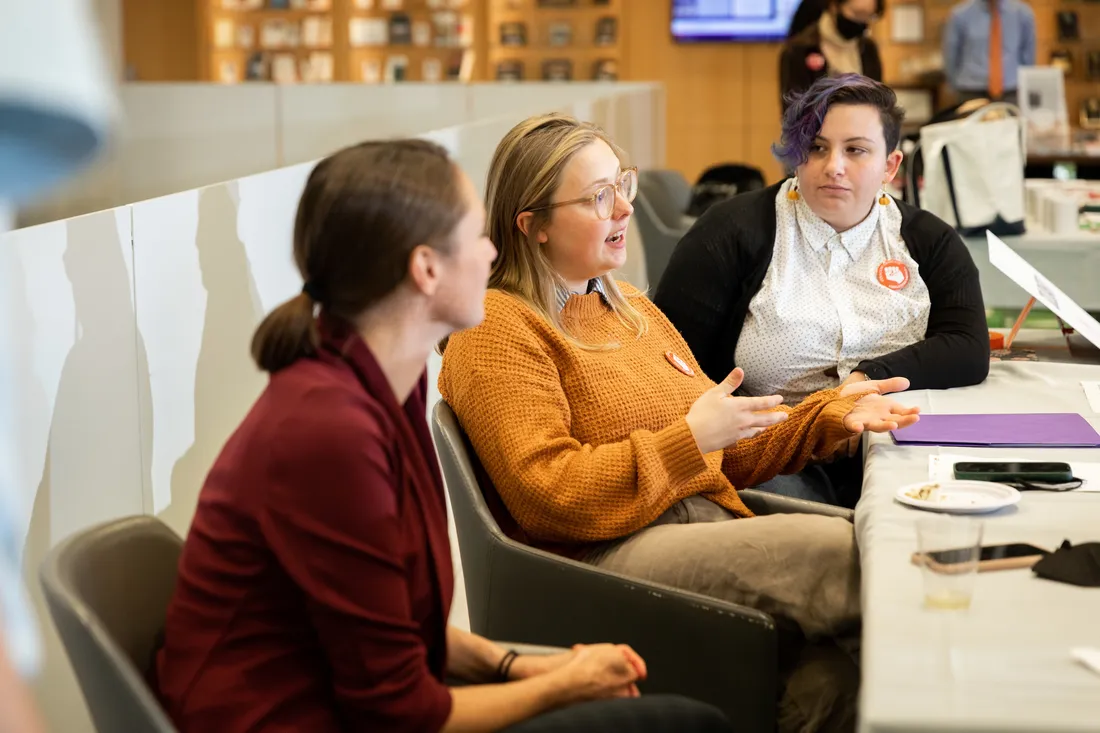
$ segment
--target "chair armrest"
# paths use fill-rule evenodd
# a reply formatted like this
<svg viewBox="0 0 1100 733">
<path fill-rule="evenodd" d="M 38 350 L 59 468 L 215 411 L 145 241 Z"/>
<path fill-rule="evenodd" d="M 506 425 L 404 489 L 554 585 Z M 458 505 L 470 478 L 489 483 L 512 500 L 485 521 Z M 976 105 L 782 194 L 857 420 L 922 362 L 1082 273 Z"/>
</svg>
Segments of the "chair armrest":
<svg viewBox="0 0 1100 733">
<path fill-rule="evenodd" d="M 754 514 L 761 515 L 791 513 L 805 513 L 844 518 L 850 522 L 854 522 L 854 510 L 822 503 L 795 498 L 755 489 L 744 489 L 737 492 L 743 502 Z"/>
<path fill-rule="evenodd" d="M 778 695 L 778 637 L 773 617 L 755 609 L 649 582 L 641 581 L 506 540 L 494 542 L 489 559 L 493 578 L 484 629 L 473 630 L 490 638 L 521 639 L 533 643 L 566 647 L 578 643 L 612 642 L 629 644 L 646 660 L 649 676 L 641 688 L 648 693 L 680 693 L 715 705 L 739 721 L 739 730 L 774 733 Z"/>
</svg>

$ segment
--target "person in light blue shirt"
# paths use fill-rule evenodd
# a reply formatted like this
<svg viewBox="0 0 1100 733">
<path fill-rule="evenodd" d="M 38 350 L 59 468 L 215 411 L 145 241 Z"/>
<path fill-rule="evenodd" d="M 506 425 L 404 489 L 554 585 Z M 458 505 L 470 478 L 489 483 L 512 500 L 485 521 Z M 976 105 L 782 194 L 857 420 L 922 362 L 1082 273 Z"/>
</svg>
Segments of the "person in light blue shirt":
<svg viewBox="0 0 1100 733">
<path fill-rule="evenodd" d="M 13 225 L 15 210 L 63 182 L 91 160 L 110 135 L 116 104 L 106 62 L 99 46 L 88 0 L 0 0 L 0 141 L 0 235 Z M 29 518 L 14 468 L 16 459 L 9 432 L 18 428 L 15 397 L 23 386 L 15 382 L 10 359 L 0 358 L 0 732 L 35 733 L 46 730 L 25 683 L 39 672 L 42 656 L 38 623 L 24 581 L 23 549 Z M 6 285 L 4 278 L 13 273 L 0 271 L 0 286 Z"/>
<path fill-rule="evenodd" d="M 957 94 L 960 102 L 983 97 L 1016 103 L 1018 68 L 1035 64 L 1036 31 L 1034 13 L 1028 5 L 1020 0 L 967 0 L 953 8 L 943 35 L 944 69 L 948 83 Z M 1002 94 L 991 93 L 990 74 L 990 60 L 991 2 L 996 2 L 1001 21 Z"/>
</svg>

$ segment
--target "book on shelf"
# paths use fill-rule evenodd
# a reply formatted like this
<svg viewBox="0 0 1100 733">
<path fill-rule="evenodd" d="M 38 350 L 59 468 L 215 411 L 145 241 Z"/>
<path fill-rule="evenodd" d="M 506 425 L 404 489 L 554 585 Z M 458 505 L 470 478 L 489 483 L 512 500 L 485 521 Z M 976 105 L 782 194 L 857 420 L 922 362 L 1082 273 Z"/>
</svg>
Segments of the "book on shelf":
<svg viewBox="0 0 1100 733">
<path fill-rule="evenodd" d="M 403 55 L 388 56 L 385 63 L 384 78 L 386 82 L 399 82 L 407 80 L 408 57 Z"/>
<path fill-rule="evenodd" d="M 408 14 L 401 12 L 396 12 L 391 14 L 389 22 L 389 40 L 391 45 L 410 45 L 412 42 L 411 20 Z"/>
<path fill-rule="evenodd" d="M 418 20 L 413 22 L 411 36 L 413 45 L 420 47 L 426 47 L 432 44 L 432 25 L 429 21 L 423 20 Z"/>
<path fill-rule="evenodd" d="M 1076 11 L 1061 11 L 1056 14 L 1057 36 L 1059 41 L 1078 40 L 1080 37 L 1078 15 Z"/>
<path fill-rule="evenodd" d="M 371 58 L 362 60 L 360 67 L 360 77 L 363 82 L 370 83 L 381 83 L 382 79 L 382 65 L 380 60 L 376 58 Z"/>
<path fill-rule="evenodd" d="M 435 83 L 442 81 L 443 73 L 443 67 L 441 59 L 435 58 L 425 58 L 422 63 L 421 77 L 423 81 Z"/>
<path fill-rule="evenodd" d="M 499 28 L 500 40 L 500 45 L 512 47 L 527 46 L 527 39 L 526 24 L 522 22 L 506 22 L 501 24 Z"/>
<path fill-rule="evenodd" d="M 213 29 L 213 47 L 222 49 L 231 48 L 236 44 L 236 24 L 231 18 L 216 18 Z"/>
<path fill-rule="evenodd" d="M 603 17 L 598 20 L 596 26 L 594 40 L 595 44 L 599 46 L 611 46 L 616 44 L 617 40 L 618 30 L 617 19 L 613 17 Z"/>
<path fill-rule="evenodd" d="M 1067 49 L 1055 49 L 1051 51 L 1050 60 L 1050 65 L 1054 67 L 1062 70 L 1066 76 L 1073 74 L 1074 64 L 1073 55 L 1071 51 Z"/>
<path fill-rule="evenodd" d="M 516 60 L 505 60 L 497 63 L 496 68 L 495 77 L 497 81 L 521 81 L 524 77 L 524 65 L 522 61 Z"/>
<path fill-rule="evenodd" d="M 549 81 L 568 81 L 573 79 L 573 68 L 572 61 L 568 59 L 548 59 L 542 63 L 542 75 L 544 80 Z"/>
<path fill-rule="evenodd" d="M 348 27 L 349 35 L 349 42 L 352 47 L 374 47 L 387 45 L 389 40 L 389 27 L 387 21 L 383 18 L 354 18 L 349 21 Z"/>
<path fill-rule="evenodd" d="M 548 28 L 548 42 L 551 47 L 561 47 L 568 46 L 572 43 L 573 33 L 573 29 L 572 24 L 562 21 L 558 21 L 550 24 Z"/>
<path fill-rule="evenodd" d="M 618 81 L 618 65 L 616 60 L 612 59 L 602 59 L 595 62 L 593 70 L 593 80 L 598 81 Z"/>
</svg>

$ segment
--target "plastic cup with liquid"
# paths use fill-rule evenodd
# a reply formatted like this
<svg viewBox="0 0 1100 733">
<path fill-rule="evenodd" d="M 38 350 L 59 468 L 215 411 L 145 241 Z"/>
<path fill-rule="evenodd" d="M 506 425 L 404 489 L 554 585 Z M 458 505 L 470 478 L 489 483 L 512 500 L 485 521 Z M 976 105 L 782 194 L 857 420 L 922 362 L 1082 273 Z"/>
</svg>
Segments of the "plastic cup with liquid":
<svg viewBox="0 0 1100 733">
<path fill-rule="evenodd" d="M 924 589 L 924 603 L 927 608 L 955 610 L 966 609 L 970 607 L 978 572 L 983 532 L 983 522 L 972 518 L 944 515 L 937 515 L 922 518 L 917 521 L 917 534 L 918 556 L 922 570 Z"/>
</svg>

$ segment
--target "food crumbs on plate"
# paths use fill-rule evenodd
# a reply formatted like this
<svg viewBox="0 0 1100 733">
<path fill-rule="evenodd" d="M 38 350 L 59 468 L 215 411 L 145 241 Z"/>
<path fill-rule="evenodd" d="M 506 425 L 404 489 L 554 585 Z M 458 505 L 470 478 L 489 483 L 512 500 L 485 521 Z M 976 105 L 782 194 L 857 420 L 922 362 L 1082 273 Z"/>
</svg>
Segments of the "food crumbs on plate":
<svg viewBox="0 0 1100 733">
<path fill-rule="evenodd" d="M 926 501 L 932 500 L 933 495 L 939 488 L 939 484 L 928 484 L 905 492 L 906 496 L 917 500 Z M 936 497 L 937 501 L 943 497 Z"/>
</svg>

